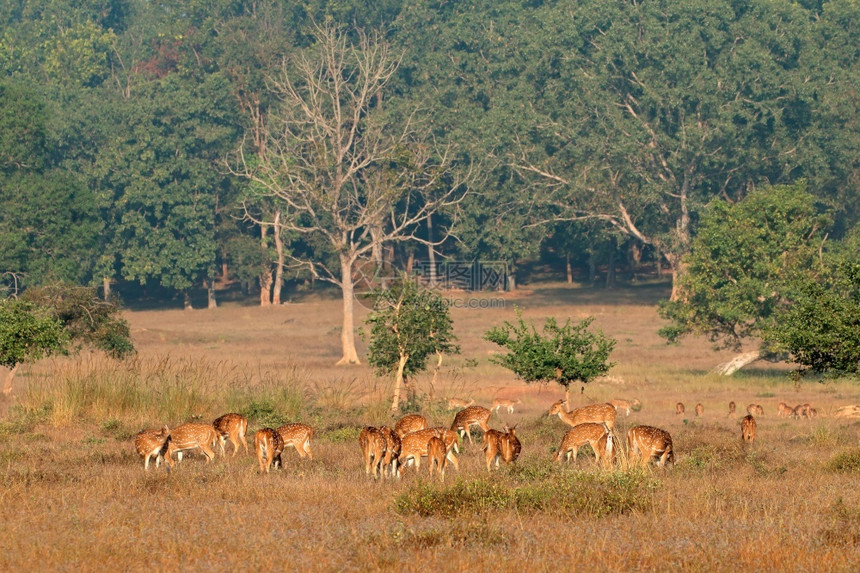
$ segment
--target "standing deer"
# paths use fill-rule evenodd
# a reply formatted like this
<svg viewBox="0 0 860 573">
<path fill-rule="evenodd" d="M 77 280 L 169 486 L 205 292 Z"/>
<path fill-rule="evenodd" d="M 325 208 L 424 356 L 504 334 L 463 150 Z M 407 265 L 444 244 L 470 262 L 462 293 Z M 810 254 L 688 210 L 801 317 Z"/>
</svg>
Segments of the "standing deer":
<svg viewBox="0 0 860 573">
<path fill-rule="evenodd" d="M 428 427 L 428 421 L 424 416 L 417 414 L 407 414 L 398 420 L 395 425 L 394 430 L 401 439 L 407 434 L 413 432 L 425 429 Z"/>
<path fill-rule="evenodd" d="M 399 467 L 399 461 L 402 445 L 401 439 L 396 432 L 384 425 L 379 428 L 386 442 L 386 449 L 382 459 L 383 470 L 383 474 L 393 478 L 400 478 Z"/>
<path fill-rule="evenodd" d="M 387 449 L 385 437 L 380 430 L 374 427 L 366 426 L 360 434 L 359 441 L 365 462 L 365 470 L 367 475 L 373 474 L 374 478 L 378 479 L 381 465 Z"/>
<path fill-rule="evenodd" d="M 695 408 L 695 412 L 697 417 L 701 417 L 703 415 L 704 411 L 704 406 L 700 403 L 698 403 Z"/>
<path fill-rule="evenodd" d="M 505 426 L 505 432 L 500 440 L 502 460 L 507 464 L 515 462 L 519 457 L 522 447 L 521 443 L 515 434 L 516 425 L 509 428 Z"/>
<path fill-rule="evenodd" d="M 554 461 L 561 463 L 564 459 L 569 461 L 572 453 L 574 464 L 577 458 L 578 449 L 588 443 L 593 450 L 598 464 L 602 460 L 604 464 L 610 463 L 614 453 L 614 439 L 610 430 L 604 423 L 593 423 L 589 422 L 578 425 L 569 430 L 563 438 L 560 446 L 554 457 Z"/>
<path fill-rule="evenodd" d="M 457 398 L 452 398 L 448 400 L 448 409 L 458 409 L 467 408 L 474 404 L 474 399 L 469 398 L 469 401 Z"/>
<path fill-rule="evenodd" d="M 154 456 L 156 468 L 160 466 L 160 464 L 166 453 L 171 440 L 170 431 L 166 425 L 159 430 L 151 429 L 142 430 L 135 436 L 135 446 L 138 454 L 144 458 L 144 469 L 148 470 L 150 458 Z M 173 465 L 172 459 L 168 456 L 166 460 L 168 472 Z"/>
<path fill-rule="evenodd" d="M 246 454 L 248 453 L 248 445 L 245 437 L 247 432 L 248 420 L 242 415 L 235 413 L 229 413 L 216 418 L 213 423 L 213 426 L 219 434 L 219 443 L 222 456 L 226 457 L 225 449 L 225 445 L 228 438 L 234 447 L 233 458 L 237 454 L 240 442 L 243 444 Z"/>
<path fill-rule="evenodd" d="M 454 450 L 459 451 L 457 440 L 457 432 L 453 430 L 449 430 L 442 428 L 429 428 L 408 434 L 402 439 L 401 444 L 400 461 L 401 465 L 410 465 L 415 464 L 417 470 L 420 468 L 420 464 L 421 456 L 428 456 L 428 443 L 432 437 L 438 437 L 445 443 L 446 449 L 446 459 L 454 465 L 455 469 L 459 470 L 459 463 L 457 457 L 452 454 Z"/>
<path fill-rule="evenodd" d="M 676 415 L 683 415 L 685 412 L 685 408 L 683 403 L 681 402 L 677 402 L 675 407 Z"/>
<path fill-rule="evenodd" d="M 566 401 L 560 400 L 553 404 L 547 413 L 548 416 L 557 415 L 564 422 L 571 426 L 575 426 L 585 423 L 605 423 L 610 431 L 614 426 L 617 412 L 614 406 L 609 403 L 594 404 L 575 409 L 569 412 L 566 409 Z"/>
<path fill-rule="evenodd" d="M 756 427 L 756 423 L 755 418 L 751 415 L 746 415 L 742 420 L 741 427 L 742 425 L 742 440 L 745 442 L 753 442 L 755 438 Z"/>
<path fill-rule="evenodd" d="M 254 435 L 254 447 L 260 468 L 260 473 L 268 473 L 273 465 L 277 469 L 282 466 L 281 454 L 284 448 L 284 443 L 279 432 L 271 428 L 264 428 L 257 431 Z"/>
<path fill-rule="evenodd" d="M 438 473 L 442 482 L 444 482 L 444 477 L 447 457 L 447 449 L 444 441 L 436 436 L 432 436 L 427 444 L 427 450 L 429 473 L 432 480 L 434 471 Z"/>
<path fill-rule="evenodd" d="M 183 452 L 191 450 L 198 449 L 206 456 L 208 463 L 214 460 L 215 454 L 211 447 L 216 443 L 220 441 L 220 435 L 211 424 L 193 423 L 189 422 L 181 425 L 173 429 L 170 433 L 171 437 L 166 454 L 168 458 L 176 452 L 178 461 L 181 461 Z"/>
<path fill-rule="evenodd" d="M 778 406 L 777 413 L 778 417 L 786 417 L 790 416 L 792 412 L 792 408 L 791 408 L 783 401 L 781 401 Z"/>
<path fill-rule="evenodd" d="M 661 429 L 650 426 L 641 425 L 630 428 L 627 435 L 627 440 L 630 459 L 634 460 L 637 455 L 641 456 L 641 462 L 643 469 L 653 457 L 658 457 L 658 466 L 664 466 L 668 462 L 674 466 L 674 455 L 672 439 L 669 433 Z"/>
<path fill-rule="evenodd" d="M 625 410 L 626 416 L 629 416 L 631 411 L 641 407 L 641 403 L 637 398 L 632 401 L 624 399 L 614 399 L 609 402 L 617 411 Z"/>
<path fill-rule="evenodd" d="M 313 456 L 310 445 L 310 441 L 315 431 L 309 425 L 298 423 L 290 423 L 277 428 L 277 431 L 280 435 L 284 443 L 284 450 L 287 447 L 294 447 L 301 458 L 307 457 L 312 460 Z"/>
<path fill-rule="evenodd" d="M 474 443 L 471 437 L 470 427 L 477 424 L 485 433 L 490 430 L 489 421 L 491 414 L 490 410 L 480 406 L 469 406 L 456 414 L 450 429 L 456 431 L 461 434 L 468 436 L 470 443 Z"/>
<path fill-rule="evenodd" d="M 736 410 L 736 405 L 734 401 L 730 401 L 729 406 L 729 417 L 734 417 Z"/>
<path fill-rule="evenodd" d="M 522 403 L 520 398 L 515 401 L 510 399 L 502 399 L 498 398 L 493 400 L 491 409 L 498 415 L 499 409 L 502 408 L 506 408 L 509 414 L 513 414 L 515 405 Z"/>
</svg>

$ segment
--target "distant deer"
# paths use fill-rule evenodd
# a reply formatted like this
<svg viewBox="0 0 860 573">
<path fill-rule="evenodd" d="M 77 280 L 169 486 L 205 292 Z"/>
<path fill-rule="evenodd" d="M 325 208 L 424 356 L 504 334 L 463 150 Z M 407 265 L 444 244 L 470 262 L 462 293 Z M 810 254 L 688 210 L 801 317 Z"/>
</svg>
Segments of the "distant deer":
<svg viewBox="0 0 860 573">
<path fill-rule="evenodd" d="M 287 447 L 294 447 L 301 458 L 307 457 L 312 460 L 313 456 L 310 445 L 310 441 L 313 436 L 314 432 L 313 428 L 305 424 L 297 423 L 290 423 L 277 428 L 277 431 L 280 435 L 284 443 L 284 450 Z"/>
<path fill-rule="evenodd" d="M 367 426 L 360 433 L 359 440 L 365 463 L 365 470 L 367 475 L 373 474 L 374 479 L 378 479 L 380 470 L 387 447 L 385 438 L 381 431 L 375 427 Z"/>
<path fill-rule="evenodd" d="M 751 415 L 746 415 L 742 420 L 741 427 L 742 425 L 742 440 L 745 442 L 753 442 L 755 438 L 756 427 L 756 423 L 755 418 Z"/>
<path fill-rule="evenodd" d="M 569 430 L 563 438 L 560 446 L 554 457 L 554 461 L 560 462 L 570 459 L 572 452 L 574 464 L 576 461 L 579 448 L 589 444 L 593 450 L 598 464 L 602 460 L 604 464 L 610 463 L 613 454 L 614 442 L 611 432 L 604 423 L 593 423 L 589 422 L 578 425 Z"/>
<path fill-rule="evenodd" d="M 763 416 L 764 414 L 764 408 L 760 405 L 757 404 L 755 408 L 755 414 L 753 415 L 759 416 Z"/>
<path fill-rule="evenodd" d="M 489 420 L 491 414 L 490 410 L 480 406 L 469 406 L 457 413 L 450 429 L 456 431 L 469 437 L 470 444 L 474 443 L 471 437 L 470 427 L 476 425 L 480 427 L 485 433 L 490 429 Z"/>
<path fill-rule="evenodd" d="M 170 431 L 166 425 L 159 430 L 151 429 L 142 430 L 135 436 L 135 446 L 138 454 L 144 458 L 144 469 L 148 470 L 150 458 L 154 456 L 156 468 L 159 467 L 161 462 L 164 458 L 171 440 Z M 173 465 L 172 459 L 168 456 L 166 460 L 168 471 Z"/>
<path fill-rule="evenodd" d="M 754 403 L 752 403 L 747 406 L 746 410 L 749 415 L 756 415 L 758 411 L 758 405 Z"/>
<path fill-rule="evenodd" d="M 448 400 L 448 409 L 458 409 L 467 408 L 475 403 L 473 398 L 468 401 L 457 398 L 452 398 Z"/>
<path fill-rule="evenodd" d="M 659 466 L 664 466 L 668 462 L 674 466 L 674 454 L 672 440 L 669 433 L 661 429 L 650 426 L 639 425 L 629 429 L 627 436 L 628 449 L 631 461 L 637 456 L 640 456 L 642 467 L 646 467 L 652 458 L 657 457 Z"/>
<path fill-rule="evenodd" d="M 396 432 L 383 424 L 379 429 L 383 436 L 386 442 L 386 450 L 382 458 L 383 474 L 393 478 L 400 478 L 399 467 L 399 461 L 402 445 L 401 439 Z"/>
<path fill-rule="evenodd" d="M 614 399 L 609 402 L 617 411 L 625 410 L 625 416 L 629 416 L 631 411 L 641 407 L 641 403 L 637 398 L 632 401 L 624 399 Z"/>
<path fill-rule="evenodd" d="M 806 412 L 807 416 L 809 419 L 813 419 L 817 417 L 818 416 L 818 412 L 816 408 L 815 408 L 809 407 Z"/>
<path fill-rule="evenodd" d="M 447 448 L 443 440 L 436 436 L 432 436 L 427 444 L 427 450 L 429 473 L 432 480 L 434 471 L 439 474 L 440 480 L 444 482 L 445 469 L 446 465 Z"/>
<path fill-rule="evenodd" d="M 282 467 L 281 455 L 284 448 L 284 443 L 279 432 L 271 428 L 264 428 L 257 431 L 254 435 L 254 447 L 260 468 L 260 473 L 269 473 L 271 467 Z"/>
<path fill-rule="evenodd" d="M 730 401 L 729 406 L 729 417 L 733 417 L 735 415 L 736 411 L 736 405 L 734 401 Z"/>
<path fill-rule="evenodd" d="M 697 417 L 701 417 L 703 415 L 704 411 L 704 406 L 700 403 L 698 403 L 695 408 L 695 412 Z"/>
<path fill-rule="evenodd" d="M 513 430 L 505 427 L 505 431 L 501 432 L 497 430 L 491 429 L 485 432 L 482 442 L 482 449 L 485 453 L 485 459 L 488 473 L 491 469 L 491 467 L 494 461 L 497 469 L 499 465 L 500 460 L 506 463 L 511 463 L 516 460 L 522 447 Z"/>
<path fill-rule="evenodd" d="M 614 406 L 609 403 L 594 404 L 575 409 L 569 412 L 565 409 L 567 404 L 565 400 L 559 400 L 553 404 L 547 413 L 550 416 L 557 415 L 562 421 L 571 426 L 576 426 L 587 422 L 596 423 L 605 423 L 610 431 L 614 426 L 617 412 Z"/>
<path fill-rule="evenodd" d="M 170 432 L 171 436 L 166 455 L 171 456 L 176 452 L 177 458 L 181 462 L 183 452 L 198 449 L 207 457 L 207 463 L 214 461 L 215 454 L 211 447 L 216 443 L 220 441 L 220 435 L 211 424 L 196 423 L 190 422 L 181 425 L 175 428 Z"/>
<path fill-rule="evenodd" d="M 685 408 L 683 403 L 681 402 L 677 402 L 675 407 L 676 415 L 683 415 L 685 412 Z"/>
<path fill-rule="evenodd" d="M 407 414 L 397 421 L 394 428 L 395 433 L 402 439 L 406 434 L 428 428 L 428 421 L 424 416 L 417 414 Z"/>
<path fill-rule="evenodd" d="M 213 423 L 213 426 L 219 434 L 219 443 L 222 456 L 226 456 L 225 449 L 225 445 L 228 437 L 234 448 L 233 457 L 237 454 L 240 441 L 243 445 L 247 455 L 248 451 L 248 446 L 245 435 L 246 436 L 248 421 L 246 417 L 236 413 L 229 413 L 216 418 Z"/>
<path fill-rule="evenodd" d="M 793 409 L 787 405 L 784 401 L 779 403 L 777 413 L 778 417 L 787 417 L 791 415 L 793 411 Z"/>
<path fill-rule="evenodd" d="M 442 428 L 429 428 L 408 434 L 402 439 L 401 444 L 400 461 L 402 465 L 415 465 L 416 469 L 420 469 L 420 463 L 421 457 L 428 455 L 428 444 L 431 438 L 436 437 L 440 438 L 446 446 L 446 459 L 454 465 L 455 469 L 459 470 L 459 462 L 453 451 L 458 450 L 457 439 L 457 432 L 453 430 L 449 430 Z"/>
<path fill-rule="evenodd" d="M 509 399 L 494 399 L 491 408 L 497 415 L 500 408 L 506 408 L 509 414 L 513 414 L 515 405 L 520 404 L 522 399 L 513 400 Z"/>
</svg>

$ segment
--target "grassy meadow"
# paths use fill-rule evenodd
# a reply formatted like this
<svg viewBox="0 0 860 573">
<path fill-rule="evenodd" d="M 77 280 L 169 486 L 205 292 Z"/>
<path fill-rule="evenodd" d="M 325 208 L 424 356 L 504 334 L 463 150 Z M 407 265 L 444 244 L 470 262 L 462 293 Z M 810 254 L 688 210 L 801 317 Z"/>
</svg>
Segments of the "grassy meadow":
<svg viewBox="0 0 860 573">
<path fill-rule="evenodd" d="M 139 354 L 134 360 L 119 364 L 94 354 L 44 361 L 22 369 L 0 419 L 0 501 L 4 529 L 0 541 L 0 570 L 338 570 L 549 571 L 567 567 L 608 571 L 654 570 L 727 571 L 739 570 L 853 571 L 860 562 L 860 422 L 828 416 L 839 406 L 860 403 L 860 384 L 850 380 L 792 383 L 786 365 L 760 363 L 728 379 L 709 371 L 732 354 L 713 351 L 704 339 L 668 347 L 657 335 L 656 301 L 669 295 L 665 284 L 602 290 L 546 284 L 502 296 L 493 308 L 452 308 L 463 354 L 447 358 L 433 385 L 430 372 L 415 379 L 418 409 L 435 425 L 450 425 L 454 413 L 442 405 L 448 397 L 471 398 L 488 408 L 495 397 L 522 399 L 514 414 L 492 415 L 491 425 L 515 424 L 524 447 L 518 463 L 487 475 L 479 445 L 462 444 L 459 473 L 449 467 L 444 485 L 409 467 L 398 482 L 366 478 L 357 439 L 362 424 L 394 423 L 389 411 L 391 380 L 375 376 L 366 366 L 337 367 L 341 301 L 313 294 L 276 308 L 228 304 L 214 310 L 145 310 L 126 313 Z M 616 435 L 622 438 L 630 426 L 644 422 L 672 433 L 676 455 L 675 468 L 629 468 L 623 450 L 614 471 L 599 471 L 587 446 L 576 464 L 554 465 L 551 458 L 567 428 L 559 419 L 542 416 L 563 393 L 558 386 L 528 386 L 488 360 L 495 349 L 480 337 L 489 327 L 513 318 L 516 305 L 527 319 L 596 317 L 595 324 L 618 340 L 609 376 L 573 393 L 575 405 L 618 398 L 640 399 L 643 408 L 617 420 Z M 249 437 L 258 428 L 297 420 L 314 426 L 313 460 L 300 460 L 293 449 L 284 452 L 285 469 L 261 476 L 252 453 L 209 463 L 192 453 L 169 474 L 162 469 L 145 471 L 132 443 L 137 430 L 199 419 L 209 421 L 230 410 L 250 418 Z M 739 419 L 727 416 L 731 399 L 741 413 L 750 402 L 764 406 L 753 446 L 741 446 Z M 777 418 L 777 404 L 783 400 L 792 405 L 809 402 L 825 415 L 812 421 Z M 677 400 L 687 405 L 686 416 L 674 414 Z M 705 405 L 702 418 L 692 412 L 697 402 Z"/>
</svg>

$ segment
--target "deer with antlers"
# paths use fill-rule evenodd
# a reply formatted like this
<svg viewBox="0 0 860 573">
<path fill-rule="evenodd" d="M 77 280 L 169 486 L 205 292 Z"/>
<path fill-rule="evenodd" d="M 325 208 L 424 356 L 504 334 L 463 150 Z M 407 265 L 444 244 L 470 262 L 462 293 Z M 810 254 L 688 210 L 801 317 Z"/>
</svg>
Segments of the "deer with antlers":
<svg viewBox="0 0 860 573">
<path fill-rule="evenodd" d="M 569 430 L 563 438 L 560 446 L 554 457 L 555 462 L 569 461 L 572 453 L 574 464 L 577 458 L 578 449 L 586 445 L 590 445 L 595 454 L 595 458 L 598 463 L 602 461 L 604 465 L 610 464 L 614 455 L 614 437 L 610 429 L 603 423 L 594 423 L 590 422 L 578 425 Z"/>
<path fill-rule="evenodd" d="M 490 410 L 480 406 L 469 406 L 456 414 L 450 429 L 458 432 L 462 436 L 464 433 L 472 444 L 473 442 L 470 431 L 471 426 L 479 426 L 485 433 L 490 430 L 489 421 L 491 414 Z"/>
<path fill-rule="evenodd" d="M 144 469 L 148 470 L 150 458 L 154 457 L 156 468 L 160 466 L 162 459 L 166 459 L 168 472 L 173 465 L 173 461 L 169 456 L 165 458 L 171 438 L 169 428 L 165 425 L 160 430 L 150 429 L 141 430 L 135 437 L 135 447 L 137 452 L 144 460 Z"/>
<path fill-rule="evenodd" d="M 639 455 L 643 469 L 647 466 L 652 458 L 657 457 L 659 466 L 665 466 L 666 463 L 670 463 L 674 466 L 674 455 L 672 439 L 669 433 L 656 427 L 640 425 L 628 429 L 627 439 L 628 449 L 631 461 Z"/>
<path fill-rule="evenodd" d="M 278 427 L 277 431 L 280 435 L 284 443 L 284 449 L 291 447 L 295 448 L 298 454 L 302 458 L 307 457 L 312 460 L 313 456 L 310 445 L 310 441 L 313 436 L 314 432 L 313 428 L 305 424 L 297 423 L 291 423 Z"/>
<path fill-rule="evenodd" d="M 279 432 L 271 428 L 264 428 L 257 431 L 254 435 L 254 448 L 260 468 L 260 473 L 268 473 L 273 465 L 277 469 L 283 466 L 281 456 L 284 447 L 284 443 Z"/>
<path fill-rule="evenodd" d="M 566 400 L 559 400 L 553 404 L 547 413 L 550 416 L 557 415 L 565 423 L 573 427 L 585 423 L 604 423 L 611 431 L 614 426 L 617 414 L 616 408 L 609 403 L 594 404 L 575 409 L 569 412 L 566 410 Z"/>
<path fill-rule="evenodd" d="M 361 432 L 359 438 L 359 442 L 365 462 L 365 471 L 367 475 L 372 474 L 376 480 L 379 476 L 379 471 L 382 465 L 387 448 L 386 441 L 384 435 L 377 427 L 367 426 Z"/>
<path fill-rule="evenodd" d="M 213 423 L 213 426 L 219 435 L 219 443 L 222 456 L 226 457 L 225 446 L 228 438 L 234 447 L 233 458 L 237 454 L 240 441 L 244 447 L 246 454 L 248 453 L 248 445 L 246 439 L 246 435 L 248 424 L 247 418 L 237 413 L 229 413 L 216 418 Z"/>
<path fill-rule="evenodd" d="M 755 419 L 752 415 L 748 415 L 743 418 L 741 423 L 742 433 L 742 441 L 750 443 L 754 441 L 755 437 L 756 427 L 756 423 Z"/>
<path fill-rule="evenodd" d="M 428 428 L 428 422 L 426 418 L 419 414 L 407 414 L 399 419 L 394 426 L 394 432 L 402 439 L 406 434 L 422 430 Z"/>
<path fill-rule="evenodd" d="M 211 447 L 220 441 L 220 435 L 211 424 L 196 423 L 190 422 L 181 425 L 173 429 L 170 433 L 171 438 L 168 445 L 166 456 L 169 457 L 176 453 L 178 461 L 182 460 L 183 452 L 198 449 L 207 457 L 207 463 L 214 461 L 215 454 Z"/>
</svg>

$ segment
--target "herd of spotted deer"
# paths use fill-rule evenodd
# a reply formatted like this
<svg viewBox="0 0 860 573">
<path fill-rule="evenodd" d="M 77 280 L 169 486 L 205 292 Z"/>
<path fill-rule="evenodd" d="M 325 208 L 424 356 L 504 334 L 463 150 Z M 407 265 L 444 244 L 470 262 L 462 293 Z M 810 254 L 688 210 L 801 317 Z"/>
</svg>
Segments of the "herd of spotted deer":
<svg viewBox="0 0 860 573">
<path fill-rule="evenodd" d="M 450 399 L 449 408 L 459 408 L 449 429 L 429 426 L 427 419 L 419 414 L 408 414 L 399 419 L 393 428 L 366 426 L 361 430 L 359 441 L 367 474 L 377 478 L 381 476 L 400 477 L 400 467 L 414 465 L 419 470 L 422 457 L 426 457 L 431 478 L 436 474 L 443 481 L 449 461 L 459 472 L 459 440 L 465 436 L 472 443 L 471 428 L 476 425 L 484 432 L 482 446 L 488 473 L 502 461 L 508 465 L 518 459 L 522 446 L 513 426 L 500 431 L 490 428 L 489 421 L 493 412 L 505 407 L 511 414 L 519 400 L 495 400 L 491 409 L 458 399 Z M 135 438 L 135 448 L 144 461 L 144 469 L 148 470 L 151 458 L 155 458 L 156 468 L 164 460 L 168 470 L 174 466 L 173 456 L 180 462 L 185 451 L 199 449 L 210 463 L 216 457 L 213 448 L 217 442 L 223 457 L 228 438 L 233 446 L 233 458 L 237 454 L 241 442 L 247 454 L 247 419 L 240 414 L 229 413 L 216 418 L 212 424 L 190 422 L 171 429 L 167 427 L 140 431 Z M 605 403 L 593 404 L 568 411 L 565 399 L 554 402 L 546 414 L 556 416 L 571 427 L 564 436 L 554 458 L 556 462 L 569 461 L 572 453 L 575 463 L 579 448 L 590 445 L 600 466 L 611 467 L 615 460 L 615 437 L 613 431 L 617 414 L 640 408 L 641 402 L 616 399 Z M 315 430 L 306 424 L 290 423 L 277 428 L 262 428 L 254 434 L 254 448 L 261 473 L 268 473 L 271 467 L 283 466 L 281 456 L 286 447 L 294 447 L 301 458 L 313 459 L 310 442 Z M 663 429 L 645 425 L 636 425 L 627 430 L 628 459 L 645 467 L 655 458 L 661 467 L 675 461 L 671 435 Z M 750 403 L 741 422 L 742 440 L 749 443 L 755 439 L 756 417 L 764 414 L 762 406 Z M 782 402 L 778 406 L 777 416 L 812 419 L 818 412 L 808 403 L 793 408 Z M 684 403 L 677 402 L 676 415 L 685 414 Z M 729 417 L 735 417 L 736 406 L 733 400 L 729 405 Z M 700 402 L 695 408 L 696 416 L 703 416 L 704 408 Z"/>
</svg>

